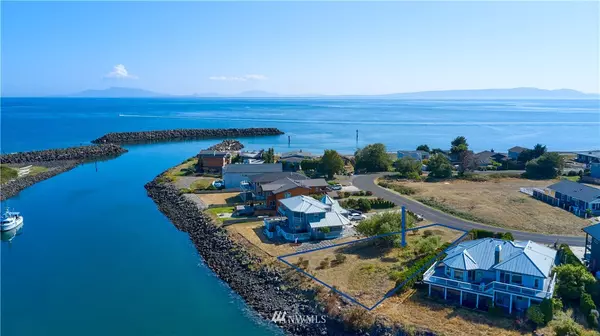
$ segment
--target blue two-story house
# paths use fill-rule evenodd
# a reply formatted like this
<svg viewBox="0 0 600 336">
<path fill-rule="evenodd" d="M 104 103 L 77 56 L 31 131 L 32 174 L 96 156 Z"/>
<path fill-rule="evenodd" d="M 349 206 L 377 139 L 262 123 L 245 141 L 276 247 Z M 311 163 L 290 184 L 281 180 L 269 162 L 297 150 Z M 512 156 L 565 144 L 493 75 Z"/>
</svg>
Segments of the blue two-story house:
<svg viewBox="0 0 600 336">
<path fill-rule="evenodd" d="M 497 306 L 503 307 L 511 314 L 514 310 L 523 311 L 533 304 L 539 303 L 544 299 L 552 297 L 556 279 L 552 269 L 556 263 L 557 251 L 530 241 L 509 241 L 491 238 L 485 238 L 461 243 L 447 251 L 447 256 L 440 262 L 435 263 L 424 273 L 423 280 L 429 287 L 429 295 L 435 294 L 447 300 L 457 301 L 461 305 L 482 309 Z"/>
<path fill-rule="evenodd" d="M 268 218 L 264 219 L 264 232 L 267 237 L 272 238 L 281 237 L 287 241 L 300 242 L 318 239 L 331 239 L 341 237 L 345 227 L 350 224 L 350 220 L 344 215 L 348 212 L 339 206 L 339 204 L 328 196 L 324 196 L 320 201 L 308 196 L 301 195 L 301 196 L 292 197 L 279 200 L 278 217 Z"/>
</svg>

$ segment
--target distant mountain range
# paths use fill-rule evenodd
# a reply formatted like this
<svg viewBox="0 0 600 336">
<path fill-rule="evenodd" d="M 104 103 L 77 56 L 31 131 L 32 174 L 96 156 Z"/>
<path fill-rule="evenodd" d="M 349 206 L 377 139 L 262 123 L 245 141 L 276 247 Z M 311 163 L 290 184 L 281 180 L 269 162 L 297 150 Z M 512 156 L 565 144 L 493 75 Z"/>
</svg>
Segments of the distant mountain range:
<svg viewBox="0 0 600 336">
<path fill-rule="evenodd" d="M 117 98 L 151 98 L 155 97 L 208 98 L 308 98 L 350 98 L 373 99 L 422 99 L 427 100 L 460 99 L 600 99 L 600 94 L 595 94 L 585 93 L 569 89 L 549 90 L 533 88 L 491 89 L 469 90 L 430 91 L 407 93 L 399 93 L 376 95 L 284 95 L 263 91 L 246 91 L 236 94 L 201 93 L 185 96 L 169 95 L 136 88 L 115 87 L 111 87 L 103 90 L 87 90 L 64 96 L 63 97 Z"/>
</svg>

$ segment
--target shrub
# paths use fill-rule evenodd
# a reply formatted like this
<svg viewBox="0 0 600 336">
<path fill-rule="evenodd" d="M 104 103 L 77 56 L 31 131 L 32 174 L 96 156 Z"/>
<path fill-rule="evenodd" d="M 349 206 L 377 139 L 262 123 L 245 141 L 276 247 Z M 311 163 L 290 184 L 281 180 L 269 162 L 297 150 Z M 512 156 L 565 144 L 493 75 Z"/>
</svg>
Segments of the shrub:
<svg viewBox="0 0 600 336">
<path fill-rule="evenodd" d="M 340 264 L 344 263 L 347 257 L 347 256 L 341 253 L 337 253 L 336 255 L 335 253 L 335 262 L 338 264 Z"/>
<path fill-rule="evenodd" d="M 559 259 L 562 263 L 576 265 L 582 265 L 582 263 L 578 257 L 574 255 L 574 254 L 570 248 L 567 244 L 561 244 L 559 247 Z"/>
<path fill-rule="evenodd" d="M 366 191 L 366 196 L 372 196 L 373 194 L 373 192 L 371 191 Z"/>
<path fill-rule="evenodd" d="M 423 235 L 423 237 L 427 238 L 428 237 L 433 235 L 434 234 L 432 230 L 424 230 Z M 416 229 L 415 231 L 417 231 Z"/>
<path fill-rule="evenodd" d="M 379 184 L 382 187 L 398 192 L 399 194 L 406 195 L 412 195 L 416 194 L 417 190 L 413 188 L 406 186 L 398 184 L 389 183 L 389 182 L 380 181 Z"/>
<path fill-rule="evenodd" d="M 330 263 L 328 259 L 325 259 L 321 261 L 319 265 L 320 267 L 320 269 L 325 269 L 329 267 Z"/>
<path fill-rule="evenodd" d="M 579 336 L 583 334 L 582 327 L 569 318 L 565 318 L 560 320 L 554 325 L 553 329 L 557 336 Z"/>
<path fill-rule="evenodd" d="M 539 306 L 535 305 L 531 305 L 527 310 L 526 314 L 528 319 L 534 323 L 537 325 L 535 326 L 541 326 L 545 324 L 546 323 L 544 315 Z"/>
<path fill-rule="evenodd" d="M 593 310 L 595 311 L 590 311 L 586 318 L 588 325 L 590 328 L 594 328 L 594 329 L 598 327 L 598 320 L 597 311 Z"/>
<path fill-rule="evenodd" d="M 580 299 L 587 288 L 591 287 L 596 281 L 593 275 L 587 271 L 587 269 L 582 265 L 565 264 L 556 267 L 555 269 L 557 276 L 557 280 L 556 291 L 563 300 L 576 301 Z"/>
<path fill-rule="evenodd" d="M 554 309 L 553 308 L 553 304 L 552 300 L 548 299 L 543 299 L 539 306 L 540 310 L 544 317 L 544 323 L 549 323 L 553 318 L 553 313 Z"/>
<path fill-rule="evenodd" d="M 555 313 L 561 311 L 562 311 L 563 307 L 563 303 L 561 299 L 557 298 L 552 298 L 552 303 L 553 313 Z"/>
<path fill-rule="evenodd" d="M 383 209 L 392 208 L 396 205 L 393 202 L 386 200 L 382 198 L 378 198 L 376 199 L 370 199 L 369 201 L 372 208 L 373 209 Z"/>
<path fill-rule="evenodd" d="M 357 206 L 359 210 L 363 212 L 367 212 L 371 210 L 371 202 L 367 199 L 362 198 L 364 199 L 359 199 L 357 202 Z"/>
<path fill-rule="evenodd" d="M 580 303 L 580 308 L 582 312 L 586 315 L 588 315 L 591 311 L 596 309 L 596 306 L 590 294 L 584 292 L 584 293 L 581 294 Z"/>
<path fill-rule="evenodd" d="M 369 330 L 372 326 L 375 320 L 372 314 L 359 307 L 356 307 L 349 310 L 343 317 L 343 318 L 346 323 L 348 327 L 355 331 Z"/>
<path fill-rule="evenodd" d="M 440 244 L 441 240 L 439 236 L 431 236 L 429 237 L 420 239 L 416 244 L 416 246 L 415 250 L 420 254 L 429 254 L 433 252 L 437 249 Z"/>
<path fill-rule="evenodd" d="M 511 232 L 506 232 L 501 235 L 501 239 L 512 241 L 514 240 L 514 238 Z"/>
</svg>

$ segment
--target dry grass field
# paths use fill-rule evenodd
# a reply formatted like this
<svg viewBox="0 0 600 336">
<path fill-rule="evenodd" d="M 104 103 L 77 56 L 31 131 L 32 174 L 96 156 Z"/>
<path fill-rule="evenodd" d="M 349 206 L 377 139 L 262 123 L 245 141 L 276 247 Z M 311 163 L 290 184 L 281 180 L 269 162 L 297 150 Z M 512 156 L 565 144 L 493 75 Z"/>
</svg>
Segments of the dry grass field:
<svg viewBox="0 0 600 336">
<path fill-rule="evenodd" d="M 407 268 L 428 253 L 422 251 L 420 242 L 426 239 L 438 238 L 434 248 L 440 247 L 444 242 L 452 242 L 461 236 L 462 232 L 437 226 L 407 234 L 407 248 L 396 248 L 386 244 L 379 238 L 373 240 L 316 251 L 286 258 L 288 262 L 295 264 L 322 281 L 353 297 L 366 306 L 371 306 L 378 302 L 387 293 L 397 286 L 393 275 Z M 345 259 L 340 262 L 340 254 Z"/>
<path fill-rule="evenodd" d="M 451 212 L 457 212 L 456 216 L 482 223 L 520 230 L 550 234 L 565 235 L 582 235 L 581 229 L 589 224 L 589 222 L 559 208 L 551 206 L 520 192 L 519 187 L 545 187 L 558 181 L 556 180 L 530 180 L 514 178 L 501 178 L 483 182 L 474 182 L 462 180 L 456 180 L 445 182 L 392 182 L 414 190 L 415 194 L 408 196 L 436 208 L 444 207 Z"/>
<path fill-rule="evenodd" d="M 239 192 L 233 192 L 229 193 L 219 193 L 201 194 L 197 194 L 197 195 L 203 203 L 207 205 L 222 204 L 233 204 L 242 200 L 239 197 Z"/>
</svg>

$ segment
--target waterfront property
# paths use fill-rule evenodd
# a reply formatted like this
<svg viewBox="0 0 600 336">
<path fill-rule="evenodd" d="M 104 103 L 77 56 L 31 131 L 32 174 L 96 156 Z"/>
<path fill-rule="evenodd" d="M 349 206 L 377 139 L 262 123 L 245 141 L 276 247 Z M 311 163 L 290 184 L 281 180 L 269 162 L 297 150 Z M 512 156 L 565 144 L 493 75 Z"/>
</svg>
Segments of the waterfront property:
<svg viewBox="0 0 600 336">
<path fill-rule="evenodd" d="M 262 155 L 264 151 L 265 150 L 257 150 L 253 151 L 240 151 L 239 156 L 241 160 L 244 164 L 260 164 L 265 162 L 262 160 Z"/>
<path fill-rule="evenodd" d="M 420 150 L 416 150 L 412 151 L 408 150 L 399 150 L 397 153 L 397 159 L 400 159 L 405 157 L 409 157 L 414 159 L 418 161 L 421 161 L 425 159 L 429 159 L 430 155 L 428 152 Z"/>
<path fill-rule="evenodd" d="M 281 163 L 275 163 L 273 164 L 230 164 L 223 167 L 223 177 L 225 188 L 239 188 L 241 182 L 248 180 L 249 177 L 266 173 L 282 172 L 283 171 Z"/>
<path fill-rule="evenodd" d="M 485 238 L 461 243 L 447 251 L 447 256 L 440 262 L 435 263 L 424 273 L 423 280 L 428 285 L 429 295 L 438 295 L 447 300 L 456 299 L 460 305 L 483 309 L 494 305 L 506 308 L 509 313 L 526 310 L 531 305 L 552 297 L 556 279 L 552 271 L 557 261 L 555 250 L 530 241 L 509 241 L 491 238 Z"/>
<path fill-rule="evenodd" d="M 225 165 L 231 163 L 231 153 L 223 151 L 207 150 L 202 150 L 197 154 L 198 161 L 196 167 L 196 171 L 200 173 L 221 173 Z"/>
<path fill-rule="evenodd" d="M 242 182 L 240 186 L 242 193 L 242 199 L 247 202 L 251 202 L 255 205 L 262 204 L 264 209 L 277 210 L 279 205 L 279 200 L 295 196 L 315 194 L 323 194 L 327 192 L 328 183 L 323 179 L 311 179 L 301 174 L 290 172 L 284 172 L 282 173 L 270 173 L 253 176 L 247 181 Z"/>
<path fill-rule="evenodd" d="M 283 163 L 284 169 L 290 171 L 296 171 L 301 169 L 301 162 L 304 160 L 310 160 L 318 157 L 308 152 L 304 152 L 301 150 L 297 150 L 299 151 L 294 151 L 282 153 L 278 161 L 279 162 Z"/>
<path fill-rule="evenodd" d="M 562 180 L 543 189 L 533 188 L 533 197 L 552 205 L 560 207 L 573 213 L 581 217 L 587 217 L 600 214 L 600 189 L 592 187 L 579 183 L 568 180 Z"/>
<path fill-rule="evenodd" d="M 584 253 L 584 260 L 589 270 L 593 273 L 595 273 L 600 270 L 600 223 L 583 228 L 583 230 L 586 234 L 586 237 Z"/>
<path fill-rule="evenodd" d="M 589 164 L 596 163 L 600 163 L 600 150 L 593 150 L 595 151 L 578 152 L 577 155 L 576 161 L 582 163 Z"/>
<path fill-rule="evenodd" d="M 517 160 L 521 152 L 522 152 L 528 149 L 528 148 L 517 146 L 513 147 L 508 150 L 508 158 L 511 160 Z"/>
<path fill-rule="evenodd" d="M 341 237 L 345 226 L 350 225 L 350 220 L 346 218 L 340 210 L 339 204 L 328 196 L 324 196 L 320 201 L 308 196 L 303 195 L 279 200 L 278 213 L 280 217 L 268 218 L 264 219 L 264 232 L 267 237 L 272 238 L 280 237 L 287 241 L 300 242 L 318 239 L 331 239 Z"/>
</svg>

